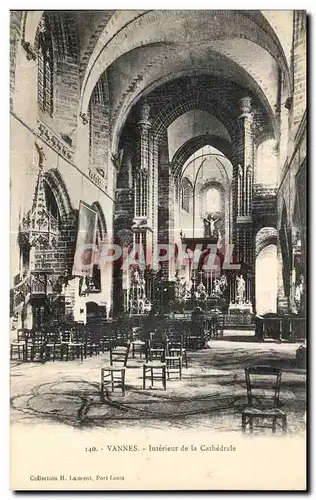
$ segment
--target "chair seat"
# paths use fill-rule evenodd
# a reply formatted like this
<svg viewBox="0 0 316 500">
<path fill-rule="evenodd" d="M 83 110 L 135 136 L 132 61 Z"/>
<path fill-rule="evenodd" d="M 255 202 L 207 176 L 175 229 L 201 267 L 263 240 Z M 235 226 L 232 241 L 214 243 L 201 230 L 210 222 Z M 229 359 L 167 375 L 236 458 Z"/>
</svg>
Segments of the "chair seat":
<svg viewBox="0 0 316 500">
<path fill-rule="evenodd" d="M 144 366 L 150 368 L 162 368 L 166 367 L 166 363 L 160 363 L 153 361 L 149 361 L 145 363 L 144 362 Z"/>
<path fill-rule="evenodd" d="M 265 409 L 261 409 L 252 407 L 247 407 L 243 412 L 243 414 L 251 416 L 270 417 L 278 417 L 278 416 L 282 417 L 286 416 L 285 412 L 278 408 Z"/>
<path fill-rule="evenodd" d="M 21 341 L 13 340 L 11 343 L 11 345 L 16 346 L 25 346 L 26 341 L 25 343 L 25 341 Z"/>
<path fill-rule="evenodd" d="M 121 372 L 123 369 L 125 372 L 126 368 L 127 367 L 121 366 L 123 367 L 118 367 L 110 366 L 111 365 L 101 368 L 105 371 L 114 372 Z"/>
<path fill-rule="evenodd" d="M 146 344 L 146 342 L 139 340 L 134 340 L 136 341 L 132 341 L 131 344 L 135 346 L 142 346 Z"/>
</svg>

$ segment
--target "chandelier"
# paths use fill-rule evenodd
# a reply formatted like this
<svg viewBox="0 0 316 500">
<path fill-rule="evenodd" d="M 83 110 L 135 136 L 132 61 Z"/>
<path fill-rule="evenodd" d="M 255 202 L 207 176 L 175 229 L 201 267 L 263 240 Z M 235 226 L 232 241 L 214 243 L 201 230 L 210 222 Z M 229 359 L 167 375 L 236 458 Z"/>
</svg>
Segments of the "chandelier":
<svg viewBox="0 0 316 500">
<path fill-rule="evenodd" d="M 41 147 L 36 144 L 37 149 L 39 156 L 39 172 L 31 210 L 23 217 L 20 223 L 20 239 L 21 243 L 26 243 L 32 246 L 40 245 L 46 247 L 51 247 L 56 246 L 58 239 L 58 221 L 47 209 L 47 204 L 45 191 L 43 165 L 44 154 Z"/>
</svg>

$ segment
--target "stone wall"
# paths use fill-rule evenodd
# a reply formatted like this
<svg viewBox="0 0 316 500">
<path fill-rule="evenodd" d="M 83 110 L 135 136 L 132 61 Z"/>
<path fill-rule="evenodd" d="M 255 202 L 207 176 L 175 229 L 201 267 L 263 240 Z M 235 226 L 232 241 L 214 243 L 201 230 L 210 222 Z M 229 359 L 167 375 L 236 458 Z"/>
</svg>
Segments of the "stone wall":
<svg viewBox="0 0 316 500">
<path fill-rule="evenodd" d="M 294 30 L 293 39 L 293 53 L 292 60 L 293 68 L 292 66 L 293 76 L 293 101 L 292 122 L 293 126 L 292 131 L 295 132 L 302 118 L 306 108 L 306 79 L 307 75 L 306 60 L 306 30 L 307 20 L 305 11 L 294 11 L 294 22 L 293 26 Z"/>
<path fill-rule="evenodd" d="M 91 164 L 100 171 L 105 177 L 108 172 L 108 152 L 110 144 L 110 118 L 109 95 L 106 76 L 103 75 L 93 92 L 90 104 L 90 156 Z"/>
</svg>

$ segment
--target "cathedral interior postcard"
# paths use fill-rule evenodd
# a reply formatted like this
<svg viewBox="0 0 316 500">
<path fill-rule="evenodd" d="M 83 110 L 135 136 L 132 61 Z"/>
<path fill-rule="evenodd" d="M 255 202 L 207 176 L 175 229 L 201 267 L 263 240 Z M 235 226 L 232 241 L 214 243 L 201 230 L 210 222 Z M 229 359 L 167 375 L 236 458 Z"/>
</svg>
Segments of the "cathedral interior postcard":
<svg viewBox="0 0 316 500">
<path fill-rule="evenodd" d="M 306 339 L 307 241 L 307 138 L 306 107 L 307 67 L 307 12 L 301 10 L 14 10 L 10 11 L 10 323 L 7 357 L 10 361 L 10 487 L 12 491 L 87 490 L 130 491 L 219 490 L 307 491 L 307 343 Z"/>
</svg>

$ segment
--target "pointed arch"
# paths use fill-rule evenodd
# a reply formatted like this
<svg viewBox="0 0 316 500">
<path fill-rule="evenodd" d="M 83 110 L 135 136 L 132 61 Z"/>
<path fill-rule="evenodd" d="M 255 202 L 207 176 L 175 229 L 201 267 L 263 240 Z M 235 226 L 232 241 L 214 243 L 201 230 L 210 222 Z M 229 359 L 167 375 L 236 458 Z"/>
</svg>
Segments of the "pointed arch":
<svg viewBox="0 0 316 500">
<path fill-rule="evenodd" d="M 45 172 L 44 177 L 45 181 L 48 185 L 55 197 L 59 212 L 62 218 L 66 217 L 72 213 L 73 207 L 72 207 L 68 191 L 66 185 L 60 172 L 55 168 Z"/>
<path fill-rule="evenodd" d="M 93 203 L 92 202 L 91 208 L 95 210 L 97 212 L 98 216 L 98 229 L 100 234 L 100 238 L 103 242 L 107 233 L 107 227 L 105 218 L 103 210 L 100 203 L 97 201 Z"/>
<path fill-rule="evenodd" d="M 217 149 L 230 160 L 232 159 L 232 149 L 231 145 L 228 140 L 214 135 L 204 134 L 206 135 L 194 137 L 190 139 L 179 148 L 174 155 L 171 164 L 171 172 L 175 175 L 179 174 L 183 166 L 186 162 L 194 153 L 202 148 L 207 145 L 209 145 Z"/>
</svg>

